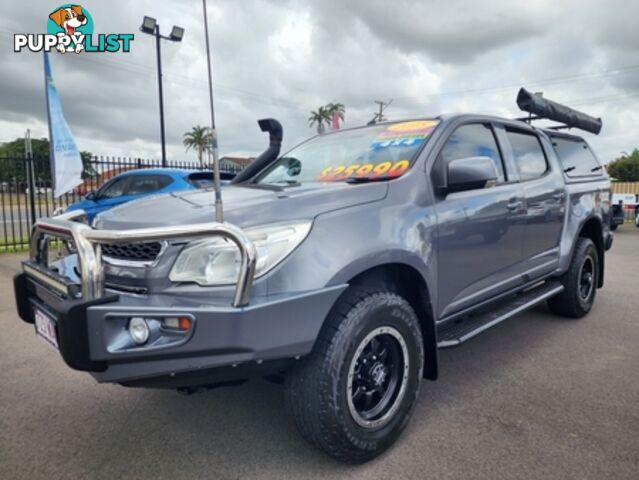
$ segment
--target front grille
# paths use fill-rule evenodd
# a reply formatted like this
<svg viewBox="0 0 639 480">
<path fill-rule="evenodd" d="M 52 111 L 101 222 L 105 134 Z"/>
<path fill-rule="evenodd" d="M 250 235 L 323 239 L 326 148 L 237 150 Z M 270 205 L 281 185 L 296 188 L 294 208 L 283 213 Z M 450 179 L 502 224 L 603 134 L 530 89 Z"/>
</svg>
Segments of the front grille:
<svg viewBox="0 0 639 480">
<path fill-rule="evenodd" d="M 158 242 L 148 242 L 144 243 L 112 244 L 102 244 L 102 251 L 103 255 L 115 259 L 133 261 L 154 261 L 160 253 L 162 249 L 162 243 Z"/>
</svg>

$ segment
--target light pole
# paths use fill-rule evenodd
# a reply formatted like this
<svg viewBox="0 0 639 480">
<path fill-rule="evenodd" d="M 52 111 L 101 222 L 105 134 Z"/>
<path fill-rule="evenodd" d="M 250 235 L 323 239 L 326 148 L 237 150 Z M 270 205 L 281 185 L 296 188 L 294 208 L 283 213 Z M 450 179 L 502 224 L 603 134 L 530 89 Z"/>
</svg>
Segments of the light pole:
<svg viewBox="0 0 639 480">
<path fill-rule="evenodd" d="M 164 117 L 163 94 L 161 55 L 161 39 L 177 42 L 181 41 L 185 30 L 181 27 L 173 26 L 170 36 L 163 36 L 160 32 L 160 27 L 156 19 L 145 15 L 139 31 L 155 36 L 156 42 L 156 50 L 158 74 L 159 101 L 160 117 L 161 144 L 162 154 L 162 167 L 166 167 L 166 147 L 165 136 Z"/>
</svg>

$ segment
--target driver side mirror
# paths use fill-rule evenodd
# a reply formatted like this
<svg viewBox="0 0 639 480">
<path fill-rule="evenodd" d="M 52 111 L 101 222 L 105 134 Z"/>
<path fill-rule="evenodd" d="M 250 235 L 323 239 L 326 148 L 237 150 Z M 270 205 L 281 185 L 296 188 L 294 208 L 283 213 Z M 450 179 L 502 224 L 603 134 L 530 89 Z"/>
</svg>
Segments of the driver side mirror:
<svg viewBox="0 0 639 480">
<path fill-rule="evenodd" d="M 89 192 L 85 197 L 86 200 L 95 200 L 96 198 L 96 193 L 94 192 Z"/>
<path fill-rule="evenodd" d="M 493 160 L 485 156 L 478 156 L 456 159 L 450 161 L 447 166 L 447 180 L 445 189 L 446 193 L 485 188 L 488 183 L 496 181 L 498 176 Z"/>
</svg>

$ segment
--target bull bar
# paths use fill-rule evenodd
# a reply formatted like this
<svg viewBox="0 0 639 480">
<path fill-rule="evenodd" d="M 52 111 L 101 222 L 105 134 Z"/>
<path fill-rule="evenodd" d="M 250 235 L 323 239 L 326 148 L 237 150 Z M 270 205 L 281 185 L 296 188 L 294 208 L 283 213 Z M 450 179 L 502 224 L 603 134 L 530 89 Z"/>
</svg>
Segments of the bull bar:
<svg viewBox="0 0 639 480">
<path fill-rule="evenodd" d="M 198 224 L 119 230 L 97 230 L 86 224 L 86 213 L 81 209 L 49 218 L 39 219 L 32 227 L 30 246 L 30 261 L 43 266 L 48 266 L 48 246 L 47 237 L 53 237 L 72 241 L 77 252 L 81 282 L 81 296 L 84 301 L 98 300 L 105 295 L 104 272 L 101 251 L 101 244 L 118 244 L 164 240 L 193 239 L 211 236 L 220 236 L 234 243 L 240 252 L 240 265 L 237 283 L 232 302 L 232 307 L 240 307 L 248 305 L 255 271 L 257 252 L 254 245 L 241 229 L 231 224 L 215 222 Z M 40 277 L 38 271 L 25 264 L 25 273 L 30 276 Z M 49 284 L 57 282 L 53 277 L 40 276 Z M 59 282 L 61 289 L 67 287 Z"/>
</svg>

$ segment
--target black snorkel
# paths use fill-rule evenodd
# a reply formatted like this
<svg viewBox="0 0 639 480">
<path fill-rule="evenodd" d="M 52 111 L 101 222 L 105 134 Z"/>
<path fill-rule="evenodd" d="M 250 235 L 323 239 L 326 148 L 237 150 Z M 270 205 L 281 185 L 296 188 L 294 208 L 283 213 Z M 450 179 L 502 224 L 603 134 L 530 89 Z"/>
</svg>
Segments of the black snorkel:
<svg viewBox="0 0 639 480">
<path fill-rule="evenodd" d="M 257 120 L 261 131 L 269 133 L 269 147 L 262 153 L 249 165 L 243 170 L 232 180 L 231 184 L 238 184 L 243 183 L 249 180 L 278 158 L 281 148 L 283 136 L 283 128 L 279 121 L 271 118 Z"/>
</svg>

